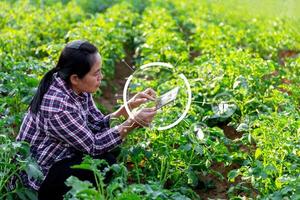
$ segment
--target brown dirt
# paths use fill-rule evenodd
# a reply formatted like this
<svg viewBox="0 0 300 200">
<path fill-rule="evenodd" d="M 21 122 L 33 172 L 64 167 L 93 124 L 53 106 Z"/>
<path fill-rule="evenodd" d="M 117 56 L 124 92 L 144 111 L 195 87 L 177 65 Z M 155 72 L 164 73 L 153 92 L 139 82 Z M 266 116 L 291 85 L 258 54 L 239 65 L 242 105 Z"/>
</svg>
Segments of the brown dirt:
<svg viewBox="0 0 300 200">
<path fill-rule="evenodd" d="M 284 66 L 285 64 L 285 60 L 288 58 L 295 58 L 299 56 L 300 56 L 300 55 L 299 51 L 293 50 L 280 50 L 278 53 L 278 57 L 279 61 L 278 61 L 280 65 Z"/>
<path fill-rule="evenodd" d="M 221 174 L 224 178 L 223 179 L 211 173 L 206 176 L 199 176 L 200 180 L 204 182 L 204 184 L 213 183 L 214 188 L 204 188 L 195 190 L 199 196 L 203 199 L 229 199 L 227 192 L 232 185 L 236 185 L 240 183 L 244 182 L 239 175 L 234 182 L 229 182 L 227 179 L 227 174 L 234 169 L 238 169 L 242 166 L 238 163 L 234 163 L 228 166 L 225 166 L 224 163 L 214 163 L 211 167 L 212 170 L 217 172 Z M 242 137 L 242 133 L 235 130 L 235 128 L 226 124 L 220 124 L 219 126 L 224 132 L 225 136 L 233 140 Z M 256 148 L 255 144 L 248 146 L 240 144 L 240 150 L 246 153 L 250 153 L 254 152 Z M 252 198 L 253 197 L 257 196 L 258 192 L 252 188 L 250 183 L 244 184 L 251 190 L 250 194 Z M 249 194 L 245 194 L 242 192 L 236 191 L 242 196 L 249 196 Z"/>
<path fill-rule="evenodd" d="M 286 93 L 291 96 L 292 94 L 292 92 L 291 91 L 281 87 L 279 87 L 276 89 L 283 93 Z"/>
<path fill-rule="evenodd" d="M 219 129 L 220 127 L 223 131 L 226 137 L 232 140 L 239 138 L 241 138 L 243 134 L 243 133 L 237 131 L 234 127 L 222 124 L 223 125 L 219 125 Z"/>
<path fill-rule="evenodd" d="M 278 77 L 280 74 L 278 70 L 273 71 L 272 73 L 264 75 L 263 78 L 263 80 L 267 80 L 272 78 L 274 77 Z M 280 87 L 276 87 L 276 89 L 283 93 L 286 93 L 291 96 L 293 93 L 289 90 L 286 89 L 279 86 Z M 286 85 L 290 85 L 293 84 L 293 81 L 290 80 L 286 78 L 281 78 L 281 80 L 280 80 L 282 84 Z"/>
<path fill-rule="evenodd" d="M 213 198 L 222 199 L 228 199 L 228 197 L 227 192 L 230 187 L 231 183 L 227 180 L 227 176 L 228 172 L 234 169 L 237 169 L 241 166 L 238 164 L 233 164 L 229 166 L 224 166 L 224 163 L 214 163 L 211 167 L 211 169 L 220 173 L 221 173 L 224 178 L 225 179 L 221 179 L 215 175 L 211 174 L 209 174 L 206 176 L 201 176 L 200 178 L 204 183 L 213 182 L 214 186 L 214 188 L 208 189 L 204 189 L 196 190 L 196 191 L 202 199 L 209 199 Z M 238 181 L 238 180 L 234 181 L 237 185 Z"/>
<path fill-rule="evenodd" d="M 267 80 L 273 77 L 277 77 L 279 75 L 279 71 L 277 70 L 274 71 L 269 74 L 267 74 L 262 77 L 264 79 L 262 80 Z"/>
<path fill-rule="evenodd" d="M 200 51 L 190 50 L 189 53 L 189 59 L 191 63 L 196 57 L 197 57 L 201 55 L 201 52 Z"/>
<path fill-rule="evenodd" d="M 135 164 L 133 162 L 129 161 L 126 164 L 127 170 L 130 171 L 134 170 L 135 166 Z M 136 178 L 131 175 L 129 176 L 128 177 L 127 182 L 128 184 L 132 184 L 137 183 Z M 145 161 L 147 160 L 143 160 L 138 164 L 138 168 L 144 169 L 142 168 L 144 168 Z M 142 184 L 145 184 L 146 182 L 145 177 L 140 174 L 140 180 Z"/>
<path fill-rule="evenodd" d="M 228 199 L 227 193 L 226 193 L 228 189 L 228 186 L 226 182 L 221 180 L 217 177 L 211 174 L 208 175 L 204 177 L 200 177 L 200 178 L 204 183 L 213 182 L 214 186 L 214 188 L 210 189 L 205 189 L 195 190 L 195 191 L 200 197 L 200 198 L 205 200 L 210 199 Z"/>
<path fill-rule="evenodd" d="M 251 184 L 242 180 L 240 176 L 236 177 L 233 183 L 227 180 L 227 175 L 231 170 L 238 169 L 241 167 L 239 163 L 232 163 L 234 164 L 228 166 L 224 166 L 224 163 L 214 163 L 211 167 L 212 170 L 220 173 L 225 178 L 220 178 L 220 177 L 211 173 L 205 176 L 200 176 L 199 179 L 205 184 L 209 184 L 213 186 L 213 187 L 208 188 L 196 189 L 195 191 L 201 198 L 202 199 L 206 200 L 211 199 L 229 199 L 227 192 L 230 188 L 230 187 L 244 182 L 244 186 L 245 186 L 250 189 L 250 194 L 246 194 L 245 192 L 241 191 L 235 191 L 235 195 L 248 196 L 255 197 L 259 194 L 258 193 L 254 188 L 252 188 Z"/>
<path fill-rule="evenodd" d="M 234 127 L 226 125 L 222 124 L 224 125 L 219 125 L 219 126 L 223 131 L 226 137 L 232 140 L 236 139 L 241 138 L 243 134 L 242 132 L 238 132 Z M 250 144 L 252 145 L 246 145 L 240 144 L 239 146 L 240 150 L 246 153 L 250 153 L 254 152 L 256 148 L 256 144 L 254 143 Z M 228 148 L 230 149 L 229 145 Z"/>
<path fill-rule="evenodd" d="M 286 78 L 282 78 L 281 81 L 282 83 L 288 85 L 292 84 L 292 81 Z"/>
<path fill-rule="evenodd" d="M 109 81 L 108 82 L 107 86 L 104 86 L 100 87 L 100 88 L 103 93 L 102 97 L 98 98 L 100 99 L 95 99 L 98 101 L 106 108 L 108 112 L 113 112 L 114 108 L 117 104 L 117 100 L 123 98 L 123 94 L 122 96 L 124 86 L 126 82 L 126 78 L 130 76 L 132 73 L 132 71 L 124 62 L 120 61 L 116 63 L 115 68 L 115 74 L 113 79 Z M 133 64 L 132 58 L 130 54 L 127 54 L 127 57 L 124 59 L 131 67 Z"/>
<path fill-rule="evenodd" d="M 256 149 L 256 144 L 254 143 L 250 145 L 245 146 L 247 145 L 241 145 L 240 148 L 241 151 L 248 154 L 254 154 L 254 153 Z"/>
</svg>

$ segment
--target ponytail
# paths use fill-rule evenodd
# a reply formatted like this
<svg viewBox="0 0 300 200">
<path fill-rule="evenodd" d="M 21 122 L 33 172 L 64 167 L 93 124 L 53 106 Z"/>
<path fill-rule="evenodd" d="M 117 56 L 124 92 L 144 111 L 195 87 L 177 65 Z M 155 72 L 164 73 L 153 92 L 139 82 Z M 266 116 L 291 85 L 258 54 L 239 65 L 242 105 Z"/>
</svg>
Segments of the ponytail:
<svg viewBox="0 0 300 200">
<path fill-rule="evenodd" d="M 30 111 L 35 114 L 37 114 L 40 106 L 41 105 L 44 94 L 47 92 L 52 82 L 53 78 L 53 74 L 58 71 L 56 67 L 46 73 L 40 82 L 36 93 L 30 104 Z"/>
</svg>

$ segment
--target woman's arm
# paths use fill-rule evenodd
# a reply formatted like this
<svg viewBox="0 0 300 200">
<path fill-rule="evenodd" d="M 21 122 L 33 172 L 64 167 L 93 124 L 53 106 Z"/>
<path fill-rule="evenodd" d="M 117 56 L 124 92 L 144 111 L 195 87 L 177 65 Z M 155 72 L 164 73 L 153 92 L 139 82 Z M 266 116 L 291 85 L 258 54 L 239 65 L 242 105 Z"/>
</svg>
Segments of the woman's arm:
<svg viewBox="0 0 300 200">
<path fill-rule="evenodd" d="M 132 119 L 128 119 L 120 125 L 118 126 L 118 130 L 122 139 L 126 137 L 128 133 L 132 131 L 134 129 L 140 127 L 140 125 L 133 120 Z"/>
<path fill-rule="evenodd" d="M 107 128 L 109 127 L 109 122 L 111 118 L 118 118 L 122 116 L 124 116 L 126 120 L 126 121 L 121 124 L 118 128 L 120 132 L 122 138 L 124 138 L 127 134 L 129 132 L 135 128 L 143 126 L 145 126 L 145 122 L 141 122 L 137 123 L 134 119 L 129 119 L 129 116 L 126 110 L 124 105 L 122 106 L 116 111 L 108 115 L 104 116 L 103 115 L 97 108 L 93 100 L 91 94 L 89 97 L 89 118 L 88 116 L 89 121 L 96 130 L 100 130 L 100 126 L 98 129 L 97 126 L 101 125 Z M 149 100 L 155 100 L 155 91 L 150 88 L 149 88 L 145 90 L 145 91 L 137 93 L 135 96 L 128 101 L 128 105 L 131 109 L 135 108 L 139 106 L 143 103 Z M 146 109 L 138 115 L 143 118 L 146 118 L 146 121 L 152 117 L 149 118 L 147 112 L 149 112 L 150 111 Z"/>
<path fill-rule="evenodd" d="M 122 116 L 124 116 L 126 120 L 129 116 L 125 108 L 125 106 L 121 106 L 118 110 L 110 114 L 110 117 L 113 118 L 118 118 Z"/>
<path fill-rule="evenodd" d="M 57 139 L 64 142 L 69 144 L 73 147 L 80 151 L 93 155 L 99 155 L 112 149 L 119 145 L 122 141 L 122 137 L 118 130 L 118 127 L 111 128 L 96 132 L 96 133 L 92 132 L 87 125 L 86 121 L 82 118 L 78 110 L 71 110 L 65 111 L 66 110 L 58 112 L 49 119 L 48 127 L 48 134 Z"/>
</svg>

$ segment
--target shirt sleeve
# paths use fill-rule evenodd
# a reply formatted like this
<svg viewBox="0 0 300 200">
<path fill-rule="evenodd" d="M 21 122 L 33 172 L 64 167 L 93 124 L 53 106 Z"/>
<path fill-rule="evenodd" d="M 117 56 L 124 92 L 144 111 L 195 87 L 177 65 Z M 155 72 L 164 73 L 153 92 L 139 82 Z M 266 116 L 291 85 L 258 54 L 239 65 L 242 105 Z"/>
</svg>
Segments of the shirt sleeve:
<svg viewBox="0 0 300 200">
<path fill-rule="evenodd" d="M 106 115 L 106 116 L 101 113 L 96 106 L 91 95 L 92 94 L 89 94 L 88 101 L 88 122 L 93 132 L 108 129 L 110 128 L 110 115 Z"/>
<path fill-rule="evenodd" d="M 52 117 L 49 121 L 49 131 L 51 135 L 60 140 L 70 145 L 76 149 L 85 153 L 92 155 L 99 155 L 103 153 L 111 150 L 120 144 L 122 140 L 117 126 L 110 129 L 106 129 L 102 132 L 93 133 L 88 127 L 86 121 L 84 121 L 78 112 L 74 111 L 61 111 L 52 116 Z"/>
</svg>

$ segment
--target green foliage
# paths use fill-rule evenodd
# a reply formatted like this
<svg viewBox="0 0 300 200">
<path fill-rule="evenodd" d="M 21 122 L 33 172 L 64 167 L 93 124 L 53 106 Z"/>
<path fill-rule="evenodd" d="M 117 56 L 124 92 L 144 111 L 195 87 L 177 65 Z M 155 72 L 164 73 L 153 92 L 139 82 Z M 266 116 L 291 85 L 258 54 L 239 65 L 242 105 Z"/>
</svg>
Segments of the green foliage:
<svg viewBox="0 0 300 200">
<path fill-rule="evenodd" d="M 32 199 L 37 199 L 36 192 L 22 186 L 22 181 L 20 176 L 20 172 L 26 172 L 29 176 L 34 178 L 39 179 L 43 178 L 42 172 L 40 171 L 38 166 L 36 162 L 30 157 L 30 148 L 28 144 L 24 142 L 13 142 L 1 129 L 0 140 L 0 172 L 1 170 L 0 177 L 0 199 L 13 199 L 18 198 L 23 200 Z M 11 189 L 10 183 L 13 183 L 13 189 Z"/>
<path fill-rule="evenodd" d="M 86 181 L 81 181 L 77 178 L 72 176 L 66 180 L 66 184 L 71 187 L 70 191 L 65 195 L 65 199 L 125 199 L 141 199 L 141 194 L 143 197 L 143 199 L 175 199 L 179 198 L 188 200 L 189 198 L 182 194 L 164 189 L 160 183 L 149 181 L 149 184 L 137 184 L 129 185 L 127 184 L 128 172 L 125 166 L 121 164 L 113 164 L 112 166 L 108 166 L 107 165 L 106 161 L 102 160 L 94 159 L 88 156 L 86 156 L 81 164 L 72 167 L 79 169 L 90 170 L 94 173 L 96 181 L 96 188 L 90 182 Z M 107 186 L 103 181 L 106 174 L 109 170 L 113 171 L 114 177 Z M 184 188 L 181 188 L 181 192 L 186 194 L 190 192 L 195 195 L 192 197 L 197 197 L 194 193 L 188 190 L 184 191 Z M 104 164 L 108 167 L 102 169 Z"/>
<path fill-rule="evenodd" d="M 77 4 L 81 7 L 87 12 L 94 14 L 94 13 L 101 12 L 105 11 L 105 9 L 109 8 L 109 7 L 118 2 L 120 1 L 118 0 L 75 0 Z"/>
<path fill-rule="evenodd" d="M 137 13 L 133 11 L 131 5 L 125 3 L 121 3 L 113 6 L 108 9 L 105 13 L 97 14 L 89 19 L 81 23 L 79 23 L 72 29 L 68 33 L 65 37 L 69 40 L 71 40 L 83 38 L 88 40 L 97 46 L 99 50 L 103 60 L 103 72 L 106 79 L 113 78 L 114 74 L 114 68 L 117 62 L 126 57 L 125 53 L 124 44 L 130 44 L 135 34 L 133 27 L 136 23 Z M 131 46 L 129 45 L 129 49 Z"/>
<path fill-rule="evenodd" d="M 113 1 L 103 0 L 83 1 L 79 0 L 19 1 L 0 1 L 0 120 L 1 142 L 0 165 L 1 171 L 0 198 L 34 199 L 35 194 L 21 185 L 18 176 L 17 189 L 9 191 L 5 183 L 20 171 L 25 170 L 33 176 L 40 175 L 28 156 L 29 148 L 27 144 L 13 142 L 8 138 L 14 138 L 40 79 L 44 73 L 55 65 L 61 50 L 67 42 L 76 39 L 86 39 L 97 45 L 103 60 L 103 70 L 106 84 L 115 78 L 115 67 L 123 59 L 128 60 L 138 68 L 143 64 L 155 61 L 170 62 L 175 68 L 175 73 L 171 80 L 168 73 L 160 70 L 159 77 L 139 83 L 142 79 L 133 79 L 130 88 L 136 92 L 145 87 L 156 87 L 159 94 L 178 85 L 184 85 L 175 77 L 182 72 L 190 82 L 193 96 L 191 108 L 186 118 L 174 128 L 163 131 L 148 129 L 137 130 L 130 134 L 123 145 L 120 157 L 121 164 L 108 166 L 102 161 L 86 158 L 84 162 L 76 167 L 93 171 L 97 180 L 97 187 L 73 177 L 68 178 L 67 184 L 73 188 L 64 196 L 68 199 L 195 199 L 201 198 L 195 193 L 201 185 L 208 190 L 214 185 L 214 181 L 223 181 L 227 179 L 229 187 L 226 198 L 237 199 L 251 198 L 266 199 L 298 199 L 300 166 L 299 137 L 300 67 L 299 2 L 292 0 L 241 1 L 235 0 L 225 1 L 213 0 L 209 1 L 155 0 L 142 1 L 138 0 Z M 177 118 L 182 111 L 187 96 L 183 87 L 175 106 L 166 107 L 157 116 L 155 124 L 167 124 Z M 103 182 L 107 170 L 114 171 L 114 177 L 110 183 Z M 24 152 L 24 156 L 17 157 L 16 164 L 11 161 L 18 152 Z M 228 126 L 235 130 L 231 135 L 227 131 Z M 206 177 L 214 177 L 213 182 L 205 181 Z M 222 169 L 215 167 L 221 165 Z M 157 72 L 149 75 L 154 76 Z"/>
</svg>

